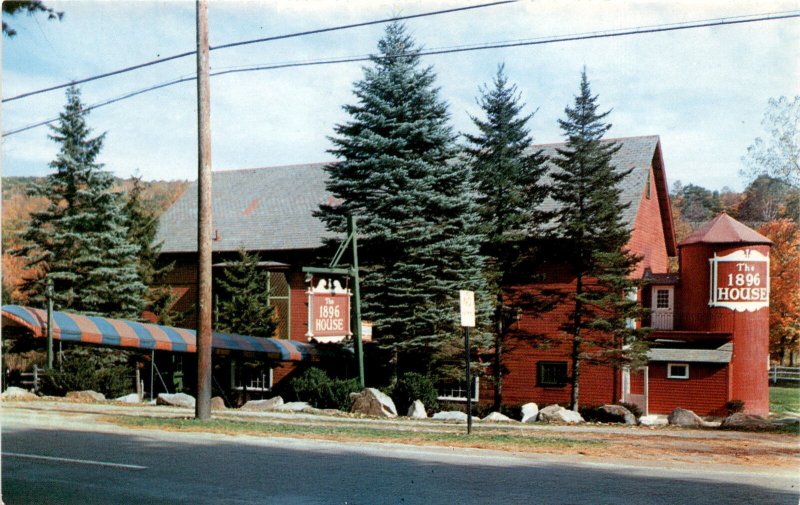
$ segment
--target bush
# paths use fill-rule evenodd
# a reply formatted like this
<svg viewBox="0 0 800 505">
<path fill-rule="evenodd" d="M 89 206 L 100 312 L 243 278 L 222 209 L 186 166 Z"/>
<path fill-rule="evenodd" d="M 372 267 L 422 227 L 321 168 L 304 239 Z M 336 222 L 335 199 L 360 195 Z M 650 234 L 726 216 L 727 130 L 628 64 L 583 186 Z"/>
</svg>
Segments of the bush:
<svg viewBox="0 0 800 505">
<path fill-rule="evenodd" d="M 429 412 L 438 408 L 437 393 L 433 382 L 428 376 L 413 372 L 407 372 L 401 377 L 390 391 L 389 395 L 391 396 L 399 413 L 404 415 L 415 400 L 420 400 Z"/>
<path fill-rule="evenodd" d="M 358 381 L 354 379 L 332 379 L 321 369 L 311 367 L 300 376 L 291 380 L 290 385 L 298 401 L 304 401 L 317 408 L 333 408 L 346 411 L 350 406 L 349 393 L 361 391 Z"/>
<path fill-rule="evenodd" d="M 84 347 L 65 350 L 62 365 L 49 372 L 42 380 L 42 390 L 45 395 L 63 395 L 70 391 L 92 390 L 103 394 L 108 398 L 115 398 L 130 393 L 134 388 L 134 383 L 128 363 L 129 353 L 117 350 L 98 348 L 88 348 Z"/>
<path fill-rule="evenodd" d="M 628 409 L 638 420 L 643 414 L 643 412 L 639 406 L 633 403 L 619 401 L 617 404 Z"/>
<path fill-rule="evenodd" d="M 600 410 L 601 405 L 588 405 L 579 407 L 579 412 L 580 414 L 586 422 L 605 422 L 604 420 L 606 416 L 604 412 Z"/>
<path fill-rule="evenodd" d="M 734 399 L 727 402 L 725 406 L 727 414 L 730 415 L 744 411 L 745 403 L 743 400 Z"/>
</svg>

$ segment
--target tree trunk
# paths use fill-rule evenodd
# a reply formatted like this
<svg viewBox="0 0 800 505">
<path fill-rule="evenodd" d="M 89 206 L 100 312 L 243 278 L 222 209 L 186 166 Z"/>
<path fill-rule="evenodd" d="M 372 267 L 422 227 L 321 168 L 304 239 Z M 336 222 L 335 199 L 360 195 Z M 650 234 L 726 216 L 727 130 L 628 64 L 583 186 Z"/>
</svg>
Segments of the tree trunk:
<svg viewBox="0 0 800 505">
<path fill-rule="evenodd" d="M 502 373 L 503 361 L 504 328 L 503 313 L 503 294 L 498 292 L 496 309 L 495 330 L 494 376 L 494 410 L 499 412 L 502 404 L 503 384 L 503 371 Z"/>
<path fill-rule="evenodd" d="M 571 409 L 577 412 L 579 409 L 579 393 L 580 363 L 580 355 L 582 340 L 581 330 L 582 318 L 582 303 L 579 298 L 582 293 L 582 275 L 579 274 L 576 279 L 576 294 L 574 318 L 574 327 L 572 353 L 572 361 L 573 365 L 572 382 Z"/>
</svg>

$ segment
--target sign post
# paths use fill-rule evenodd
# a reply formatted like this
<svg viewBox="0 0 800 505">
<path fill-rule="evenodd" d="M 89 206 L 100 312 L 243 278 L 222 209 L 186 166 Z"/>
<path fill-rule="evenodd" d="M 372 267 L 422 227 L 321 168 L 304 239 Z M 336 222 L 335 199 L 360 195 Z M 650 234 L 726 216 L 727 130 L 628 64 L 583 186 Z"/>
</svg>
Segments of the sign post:
<svg viewBox="0 0 800 505">
<path fill-rule="evenodd" d="M 474 291 L 459 290 L 460 300 L 460 307 L 461 325 L 464 329 L 465 340 L 466 372 L 467 402 L 467 435 L 471 434 L 472 422 L 472 395 L 471 370 L 471 353 L 469 335 L 469 328 L 475 326 L 475 314 Z"/>
<path fill-rule="evenodd" d="M 347 237 L 341 244 L 337 252 L 327 268 L 311 267 L 305 267 L 301 270 L 308 274 L 319 274 L 348 276 L 353 279 L 353 284 L 355 297 L 353 305 L 354 311 L 354 329 L 353 334 L 355 342 L 355 350 L 357 357 L 359 373 L 359 380 L 361 388 L 365 388 L 364 364 L 362 338 L 362 328 L 360 298 L 360 285 L 357 244 L 357 230 L 354 216 L 349 215 L 347 219 Z M 353 261 L 349 268 L 340 268 L 336 267 L 349 246 L 351 246 Z M 309 315 L 309 332 L 312 331 L 311 315 Z M 348 301 L 348 326 L 349 324 L 349 299 Z"/>
</svg>

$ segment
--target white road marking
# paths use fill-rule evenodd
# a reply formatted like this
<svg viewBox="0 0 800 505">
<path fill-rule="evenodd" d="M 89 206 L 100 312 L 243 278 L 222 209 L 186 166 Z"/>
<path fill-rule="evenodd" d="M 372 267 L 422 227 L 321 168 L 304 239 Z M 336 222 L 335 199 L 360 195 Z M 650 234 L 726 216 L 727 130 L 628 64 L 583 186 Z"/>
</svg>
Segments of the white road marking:
<svg viewBox="0 0 800 505">
<path fill-rule="evenodd" d="M 137 470 L 143 470 L 148 468 L 145 466 L 135 465 L 98 461 L 67 458 L 18 453 L 2 452 L 2 456 L 51 461 L 82 464 L 109 467 L 130 469 Z"/>
</svg>

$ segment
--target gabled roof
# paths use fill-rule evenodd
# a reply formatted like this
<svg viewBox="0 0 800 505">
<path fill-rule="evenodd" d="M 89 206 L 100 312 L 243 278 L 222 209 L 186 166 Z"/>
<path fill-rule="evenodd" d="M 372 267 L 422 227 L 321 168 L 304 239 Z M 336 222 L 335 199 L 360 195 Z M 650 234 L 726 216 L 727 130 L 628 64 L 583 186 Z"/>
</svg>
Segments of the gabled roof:
<svg viewBox="0 0 800 505">
<path fill-rule="evenodd" d="M 212 190 L 214 251 L 235 251 L 241 248 L 252 251 L 271 251 L 313 249 L 321 246 L 323 238 L 331 236 L 326 230 L 322 222 L 312 215 L 322 203 L 332 203 L 335 198 L 324 188 L 328 176 L 324 169 L 326 163 L 309 164 L 214 172 L 212 176 Z M 625 222 L 633 225 L 651 166 L 659 165 L 661 176 L 655 175 L 659 201 L 666 199 L 666 218 L 662 206 L 662 219 L 669 253 L 674 255 L 674 236 L 660 152 L 659 136 L 643 136 L 608 140 L 617 142 L 622 146 L 611 161 L 620 169 L 634 168 L 621 185 L 621 201 L 630 204 L 624 215 Z M 197 182 L 190 183 L 181 197 L 162 215 L 156 241 L 163 242 L 162 253 L 193 252 L 197 250 Z M 548 156 L 556 156 L 556 149 L 565 144 L 532 145 L 532 149 L 543 149 Z M 556 205 L 551 199 L 542 205 L 551 210 Z"/>
<path fill-rule="evenodd" d="M 692 244 L 699 243 L 764 244 L 771 245 L 772 241 L 726 214 L 723 213 L 699 228 L 687 238 L 679 244 L 679 247 Z"/>
</svg>

